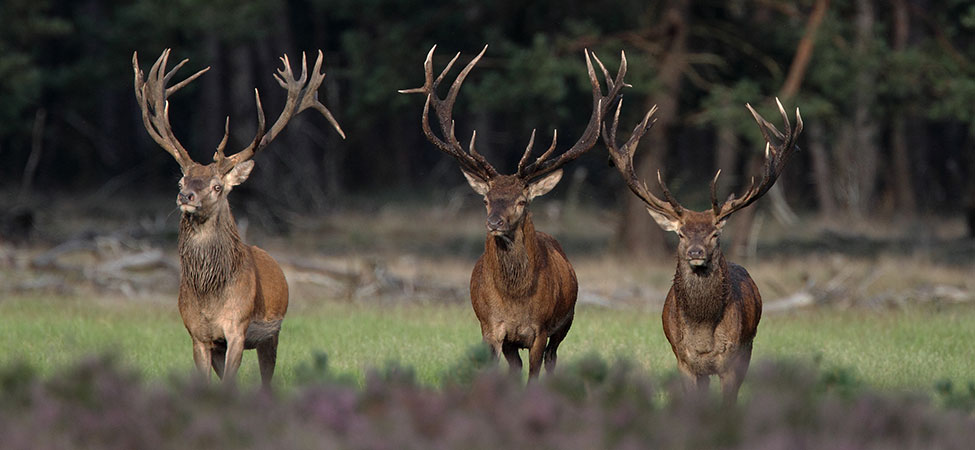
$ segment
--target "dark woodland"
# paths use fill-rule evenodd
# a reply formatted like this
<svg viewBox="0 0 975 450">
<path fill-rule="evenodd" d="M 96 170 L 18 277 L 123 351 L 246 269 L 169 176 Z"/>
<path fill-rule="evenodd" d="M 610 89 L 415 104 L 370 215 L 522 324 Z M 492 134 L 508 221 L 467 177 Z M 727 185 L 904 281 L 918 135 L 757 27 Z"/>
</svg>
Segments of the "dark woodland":
<svg viewBox="0 0 975 450">
<path fill-rule="evenodd" d="M 744 105 L 749 103 L 767 117 L 776 117 L 775 96 L 791 111 L 800 106 L 807 129 L 774 194 L 759 207 L 782 221 L 795 220 L 793 214 L 842 224 L 854 221 L 921 221 L 944 217 L 975 219 L 975 5 L 965 0 L 658 1 L 459 1 L 367 0 L 213 1 L 4 0 L 0 5 L 0 183 L 3 237 L 13 240 L 30 233 L 17 231 L 53 196 L 83 192 L 90 201 L 173 193 L 179 168 L 146 134 L 133 93 L 132 53 L 137 50 L 145 65 L 169 47 L 174 61 L 189 58 L 183 77 L 209 65 L 210 72 L 172 98 L 172 125 L 194 158 L 207 159 L 221 138 L 225 116 L 230 116 L 231 147 L 242 148 L 255 134 L 253 87 L 260 88 L 266 110 L 278 110 L 284 99 L 272 76 L 286 52 L 294 62 L 302 52 L 324 51 L 326 76 L 320 94 L 348 135 L 343 141 L 320 115 L 302 114 L 258 161 L 255 177 L 235 195 L 240 202 L 255 202 L 271 215 L 294 213 L 321 215 L 359 206 L 429 198 L 466 186 L 454 163 L 426 142 L 419 125 L 422 100 L 396 91 L 421 84 L 421 63 L 430 46 L 437 44 L 437 68 L 459 51 L 461 67 L 487 43 L 488 51 L 463 87 L 455 112 L 458 138 L 465 144 L 476 127 L 479 149 L 495 165 L 513 168 L 534 128 L 545 143 L 557 127 L 563 146 L 579 137 L 589 117 L 590 97 L 583 50 L 592 49 L 608 67 L 617 67 L 622 49 L 630 62 L 621 123 L 633 124 L 655 103 L 658 121 L 641 144 L 637 170 L 649 181 L 660 168 L 678 196 L 698 210 L 708 204 L 707 182 L 720 167 L 719 193 L 741 192 L 762 162 L 764 141 Z M 574 201 L 614 210 L 620 217 L 615 248 L 643 254 L 660 254 L 663 236 L 608 162 L 602 145 L 568 166 L 565 180 L 551 197 L 576 190 Z"/>
</svg>

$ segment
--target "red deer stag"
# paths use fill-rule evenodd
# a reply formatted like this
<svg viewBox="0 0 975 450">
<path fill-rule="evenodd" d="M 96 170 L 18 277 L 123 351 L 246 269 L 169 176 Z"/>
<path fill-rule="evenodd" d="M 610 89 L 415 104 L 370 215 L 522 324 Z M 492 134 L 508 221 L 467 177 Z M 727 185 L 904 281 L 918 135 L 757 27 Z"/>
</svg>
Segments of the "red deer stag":
<svg viewBox="0 0 975 450">
<path fill-rule="evenodd" d="M 673 284 L 666 298 L 662 315 L 663 328 L 689 388 L 706 389 L 710 375 L 718 374 L 725 402 L 733 405 L 750 361 L 753 341 L 761 315 L 762 304 L 758 288 L 744 268 L 725 259 L 719 245 L 720 231 L 731 214 L 755 202 L 771 188 L 794 150 L 803 126 L 798 107 L 796 111 L 797 126 L 793 129 L 781 104 L 776 100 L 785 124 L 785 133 L 780 132 L 747 104 L 766 141 L 764 173 L 760 184 L 753 181 L 743 196 L 736 198 L 733 194 L 722 204 L 718 203 L 715 186 L 720 170 L 711 181 L 711 209 L 703 212 L 687 210 L 678 203 L 670 193 L 658 171 L 657 180 L 666 201 L 658 199 L 636 175 L 633 164 L 633 155 L 641 137 L 652 126 L 655 107 L 649 111 L 621 149 L 616 144 L 616 132 L 621 104 L 617 108 L 611 130 L 603 135 L 613 161 L 629 187 L 646 205 L 650 214 L 665 231 L 673 231 L 678 235 L 677 266 Z M 773 145 L 771 135 L 781 143 Z"/>
<path fill-rule="evenodd" d="M 135 74 L 135 93 L 147 132 L 158 144 L 175 158 L 182 171 L 177 202 L 182 213 L 178 234 L 178 250 L 181 268 L 178 301 L 179 312 L 192 339 L 194 363 L 203 375 L 209 379 L 210 366 L 222 380 L 232 380 L 240 366 L 243 349 L 256 348 L 263 386 L 268 387 L 274 372 L 279 331 L 288 306 L 288 286 L 281 268 L 263 249 L 243 243 L 240 237 L 226 197 L 232 189 L 246 180 L 254 166 L 253 156 L 272 142 L 293 116 L 310 107 L 320 111 L 344 138 L 340 127 L 326 107 L 317 100 L 317 90 L 324 76 L 320 51 L 309 80 L 306 63 L 303 56 L 301 77 L 296 79 L 287 56 L 281 58 L 284 66 L 275 77 L 288 94 L 284 109 L 269 131 L 265 132 L 265 119 L 258 90 L 255 94 L 258 116 L 258 129 L 254 139 L 245 149 L 226 157 L 224 151 L 229 136 L 229 116 L 225 125 L 225 134 L 218 146 L 212 163 L 205 165 L 194 162 L 175 136 L 169 121 L 168 97 L 207 71 L 203 69 L 178 84 L 166 87 L 175 74 L 188 60 L 183 60 L 167 73 L 166 66 L 170 52 L 167 48 L 155 62 L 145 78 L 134 52 L 132 61 Z"/>
<path fill-rule="evenodd" d="M 549 148 L 534 161 L 529 162 L 535 136 L 534 130 L 514 175 L 501 175 L 475 148 L 475 131 L 467 153 L 455 137 L 452 110 L 461 84 L 486 51 L 487 45 L 460 73 L 443 99 L 434 92 L 460 54 L 456 55 L 437 78 L 433 78 L 434 45 L 424 62 L 425 80 L 423 87 L 398 91 L 402 93 L 419 93 L 426 96 L 421 125 L 427 139 L 458 161 L 462 171 L 474 191 L 483 196 L 487 211 L 485 251 L 475 264 L 470 285 L 472 305 L 481 326 L 483 340 L 490 346 L 495 357 L 504 354 L 512 374 L 520 374 L 522 365 L 519 349 L 529 349 L 529 378 L 537 377 L 544 359 L 546 371 L 551 372 L 556 364 L 556 350 L 571 326 L 578 289 L 575 273 L 558 242 L 549 235 L 535 230 L 528 207 L 531 200 L 550 191 L 561 178 L 563 165 L 578 157 L 594 146 L 598 139 L 603 118 L 611 103 L 624 85 L 623 78 L 626 71 L 625 54 L 615 81 L 593 54 L 605 77 L 609 92 L 604 97 L 587 50 L 586 61 L 593 94 L 593 112 L 582 137 L 558 158 L 550 158 L 556 147 L 556 132 Z M 430 128 L 429 117 L 431 105 L 436 112 L 443 138 L 436 136 Z"/>
</svg>

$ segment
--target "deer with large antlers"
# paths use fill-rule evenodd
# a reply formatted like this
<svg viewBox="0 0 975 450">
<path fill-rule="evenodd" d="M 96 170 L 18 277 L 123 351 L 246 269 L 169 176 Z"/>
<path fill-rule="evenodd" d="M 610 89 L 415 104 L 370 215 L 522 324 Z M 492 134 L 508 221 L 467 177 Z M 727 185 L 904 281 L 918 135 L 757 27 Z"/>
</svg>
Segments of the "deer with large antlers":
<svg viewBox="0 0 975 450">
<path fill-rule="evenodd" d="M 535 137 L 534 130 L 514 175 L 501 175 L 475 148 L 476 130 L 470 139 L 469 151 L 465 151 L 455 136 L 452 109 L 463 81 L 487 50 L 487 46 L 463 69 L 452 84 L 445 98 L 440 98 L 435 91 L 460 55 L 456 55 L 436 79 L 432 76 L 435 45 L 429 52 L 424 63 L 425 81 L 423 87 L 398 91 L 402 93 L 419 93 L 426 96 L 421 125 L 425 136 L 438 148 L 457 160 L 465 177 L 474 191 L 483 196 L 487 211 L 485 251 L 475 264 L 470 283 L 472 305 L 481 326 L 482 337 L 497 358 L 503 353 L 512 373 L 520 374 L 522 366 L 519 350 L 527 347 L 529 355 L 529 378 L 538 377 L 543 362 L 548 373 L 556 366 L 557 349 L 571 327 L 578 288 L 575 273 L 559 243 L 550 235 L 535 230 L 528 208 L 529 202 L 553 189 L 562 176 L 562 166 L 588 151 L 598 140 L 604 115 L 624 84 L 623 77 L 626 71 L 626 60 L 624 54 L 617 76 L 613 79 L 597 57 L 587 50 L 585 55 L 593 96 L 593 110 L 587 126 L 579 140 L 557 158 L 552 156 L 556 148 L 557 133 L 553 133 L 552 143 L 546 151 L 534 161 L 530 159 Z M 608 86 L 608 93 L 603 95 L 590 56 L 600 65 Z M 436 113 L 442 137 L 438 137 L 430 128 L 429 117 L 431 106 Z"/>
<path fill-rule="evenodd" d="M 750 105 L 746 105 L 756 121 L 766 141 L 764 172 L 761 181 L 756 184 L 755 179 L 741 197 L 730 196 L 724 203 L 718 203 L 715 186 L 720 170 L 711 181 L 711 209 L 703 212 L 691 211 L 680 205 L 671 194 L 658 171 L 656 177 L 665 200 L 654 196 L 634 171 L 633 156 L 640 139 L 653 124 L 654 107 L 645 116 L 622 147 L 617 146 L 616 131 L 622 102 L 618 105 L 611 129 L 603 137 L 614 163 L 631 191 L 646 204 L 648 212 L 665 231 L 673 231 L 678 235 L 677 266 L 673 284 L 667 295 L 662 314 L 663 328 L 689 388 L 707 389 L 710 375 L 718 374 L 725 403 L 733 404 L 750 362 L 753 341 L 761 315 L 762 303 L 758 288 L 744 268 L 726 260 L 719 247 L 719 237 L 723 226 L 731 214 L 755 202 L 772 187 L 797 145 L 797 140 L 803 126 L 798 107 L 796 111 L 796 128 L 792 128 L 784 108 L 776 101 L 785 124 L 784 134 L 763 118 Z M 773 145 L 772 135 L 779 143 Z"/>
<path fill-rule="evenodd" d="M 246 180 L 254 166 L 253 157 L 276 138 L 293 116 L 308 108 L 319 110 L 344 139 L 344 134 L 331 113 L 317 98 L 317 91 L 323 79 L 321 51 L 309 77 L 306 61 L 302 57 L 302 75 L 296 79 L 286 55 L 281 58 L 284 66 L 274 77 L 288 93 L 284 109 L 268 131 L 265 127 L 265 117 L 257 88 L 254 93 L 258 114 L 257 132 L 252 142 L 240 152 L 226 157 L 224 151 L 229 135 L 229 116 L 225 124 L 225 133 L 214 154 L 213 162 L 205 165 L 194 162 L 175 136 L 169 121 L 168 97 L 207 71 L 208 67 L 172 86 L 166 87 L 175 74 L 188 60 L 183 60 L 167 73 L 166 68 L 170 52 L 167 48 L 152 66 L 147 77 L 143 74 L 135 52 L 132 60 L 135 77 L 135 93 L 146 129 L 155 142 L 174 157 L 182 171 L 176 203 L 182 212 L 178 234 L 178 251 L 181 269 L 178 302 L 178 309 L 192 340 L 194 364 L 207 379 L 211 369 L 223 380 L 232 380 L 240 366 L 243 350 L 256 348 L 263 387 L 268 387 L 274 372 L 280 326 L 287 310 L 289 291 L 283 271 L 271 256 L 262 249 L 242 242 L 227 199 L 231 190 Z"/>
</svg>

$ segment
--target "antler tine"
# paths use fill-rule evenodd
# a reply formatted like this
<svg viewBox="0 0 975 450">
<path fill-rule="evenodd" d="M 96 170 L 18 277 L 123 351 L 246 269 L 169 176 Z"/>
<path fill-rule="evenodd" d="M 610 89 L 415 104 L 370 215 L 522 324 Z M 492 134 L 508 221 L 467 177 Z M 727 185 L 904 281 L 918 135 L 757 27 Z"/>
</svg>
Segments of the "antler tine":
<svg viewBox="0 0 975 450">
<path fill-rule="evenodd" d="M 259 91 L 255 88 L 255 99 L 258 115 L 258 127 L 254 140 L 247 147 L 226 159 L 227 163 L 222 170 L 228 171 L 236 165 L 251 158 L 257 153 L 267 147 L 285 127 L 294 116 L 309 108 L 317 110 L 324 116 L 344 140 L 345 134 L 332 114 L 318 98 L 318 90 L 326 74 L 322 71 L 323 59 L 323 52 L 319 50 L 311 74 L 309 75 L 306 54 L 302 53 L 302 69 L 300 77 L 295 77 L 287 53 L 280 58 L 283 65 L 273 76 L 280 86 L 288 91 L 284 108 L 269 130 L 265 129 L 265 117 L 260 98 Z"/>
<path fill-rule="evenodd" d="M 531 172 L 531 170 L 526 168 L 536 167 L 548 158 L 554 151 L 557 145 L 558 134 L 557 129 L 554 129 L 551 143 L 547 150 L 538 157 L 530 164 L 526 166 L 524 164 L 529 158 L 534 143 L 535 131 L 534 129 L 524 155 L 519 163 L 516 175 L 524 179 L 528 179 L 539 176 L 539 174 Z"/>
<path fill-rule="evenodd" d="M 799 109 L 796 110 L 796 127 L 793 128 L 781 102 L 776 98 L 777 105 L 785 126 L 784 133 L 780 132 L 759 114 L 749 104 L 745 105 L 755 119 L 766 141 L 765 162 L 763 169 L 762 180 L 756 184 L 754 177 L 750 182 L 749 187 L 741 197 L 736 198 L 732 195 L 720 208 L 715 208 L 716 220 L 722 220 L 734 212 L 748 206 L 766 193 L 774 184 L 792 153 L 798 148 L 797 141 L 803 126 Z M 781 141 L 780 145 L 775 145 L 770 138 L 769 132 Z M 716 204 L 715 195 L 712 188 L 712 203 Z"/>
<path fill-rule="evenodd" d="M 778 97 L 776 97 L 775 101 L 779 111 L 783 119 L 784 124 L 784 128 L 786 136 L 785 135 L 786 141 L 791 134 L 792 134 L 791 129 L 791 124 L 787 114 L 783 106 Z"/>
<path fill-rule="evenodd" d="M 165 49 L 151 67 L 147 78 L 143 73 L 139 65 L 137 52 L 133 52 L 134 85 L 136 98 L 141 110 L 144 125 L 148 133 L 156 143 L 173 156 L 177 162 L 184 170 L 194 163 L 186 150 L 175 137 L 169 120 L 168 109 L 168 97 L 209 70 L 209 67 L 204 68 L 177 84 L 168 88 L 165 86 L 175 74 L 189 60 L 183 60 L 167 73 L 165 69 L 171 49 Z"/>
<path fill-rule="evenodd" d="M 604 78 L 606 81 L 609 89 L 612 89 L 614 84 L 613 81 L 614 81 L 609 72 L 599 58 L 593 53 L 592 55 L 603 74 Z"/>
<path fill-rule="evenodd" d="M 683 211 L 683 207 L 679 204 L 670 192 L 668 188 L 662 178 L 660 170 L 658 168 L 657 175 L 657 180 L 660 187 L 667 203 L 671 205 L 671 206 L 678 216 L 682 215 Z"/>
<path fill-rule="evenodd" d="M 598 65 L 604 74 L 604 78 L 607 82 L 610 90 L 614 89 L 616 85 L 621 85 L 621 87 L 632 87 L 632 86 L 624 82 L 622 76 L 619 72 L 616 79 L 611 78 L 610 74 L 596 54 L 594 52 L 592 55 Z M 621 65 L 625 67 L 627 63 L 626 61 L 625 52 L 621 52 Z M 625 70 L 623 70 L 621 74 L 625 74 Z"/>
<path fill-rule="evenodd" d="M 463 69 L 451 85 L 446 97 L 442 99 L 436 95 L 436 89 L 446 76 L 460 56 L 459 51 L 434 80 L 433 73 L 433 57 L 437 46 L 435 44 L 428 53 L 424 63 L 424 85 L 418 88 L 397 90 L 401 93 L 405 94 L 416 93 L 426 94 L 427 98 L 425 103 L 421 120 L 421 127 L 427 139 L 445 153 L 456 159 L 464 171 L 477 176 L 485 180 L 495 177 L 498 173 L 494 168 L 475 148 L 476 129 L 473 134 L 467 151 L 463 149 L 455 134 L 455 122 L 452 116 L 452 110 L 459 92 L 460 88 L 468 75 L 487 51 L 487 44 Z M 436 113 L 443 138 L 437 136 L 430 127 L 429 116 L 431 105 Z"/>
<path fill-rule="evenodd" d="M 716 193 L 716 184 L 721 172 L 721 169 L 718 169 L 710 184 L 710 191 L 712 206 L 713 214 L 717 217 L 720 211 L 720 206 L 718 205 Z"/>
<path fill-rule="evenodd" d="M 197 78 L 209 70 L 209 67 L 207 67 L 186 78 L 186 79 L 166 89 L 166 97 L 177 91 Z M 163 83 L 166 85 L 179 69 L 189 61 L 189 59 L 184 59 L 166 74 Z"/>
<path fill-rule="evenodd" d="M 225 147 L 228 141 L 229 135 L 229 116 L 227 116 L 225 120 L 225 133 L 222 139 L 218 145 L 216 151 L 214 155 L 214 160 L 221 160 L 225 157 L 224 153 Z"/>
<path fill-rule="evenodd" d="M 550 156 L 554 151 L 556 147 L 558 134 L 557 129 L 553 129 L 553 136 L 552 141 L 548 149 L 541 155 L 536 159 L 535 164 L 539 164 Z"/>
<path fill-rule="evenodd" d="M 625 53 L 621 51 L 621 63 L 615 79 L 611 78 L 610 73 L 595 54 L 587 49 L 584 53 L 586 61 L 587 71 L 593 93 L 593 111 L 588 124 L 583 134 L 576 143 L 556 159 L 552 160 L 547 159 L 555 146 L 555 141 L 548 152 L 524 169 L 519 175 L 526 179 L 538 178 L 554 171 L 583 154 L 594 146 L 601 133 L 603 119 L 607 111 L 615 101 L 621 89 L 627 84 L 623 81 L 627 68 Z M 607 95 L 602 95 L 602 90 L 591 59 L 595 59 L 605 78 L 608 90 Z"/>
<path fill-rule="evenodd" d="M 661 200 L 652 194 L 646 184 L 640 180 L 635 171 L 633 157 L 640 140 L 657 120 L 653 117 L 657 109 L 656 105 L 651 108 L 634 128 L 629 138 L 622 147 L 618 147 L 616 137 L 622 103 L 622 99 L 618 102 L 611 129 L 603 133 L 604 142 L 614 163 L 630 190 L 645 203 L 648 208 L 654 211 L 677 219 L 682 213 L 683 209 L 673 198 L 665 184 L 659 171 L 657 173 L 657 179 L 667 202 Z"/>
<path fill-rule="evenodd" d="M 536 134 L 536 129 L 533 129 L 528 143 L 525 151 L 522 157 L 519 161 L 517 168 L 517 174 L 521 174 L 528 160 L 534 145 L 535 138 Z"/>
</svg>

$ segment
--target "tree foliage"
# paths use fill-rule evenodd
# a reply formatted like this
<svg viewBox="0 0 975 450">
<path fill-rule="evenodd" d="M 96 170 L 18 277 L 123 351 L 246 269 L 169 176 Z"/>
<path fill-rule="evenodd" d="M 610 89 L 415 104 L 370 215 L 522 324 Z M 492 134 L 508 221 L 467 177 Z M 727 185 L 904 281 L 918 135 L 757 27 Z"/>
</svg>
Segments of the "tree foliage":
<svg viewBox="0 0 975 450">
<path fill-rule="evenodd" d="M 283 207 L 298 210 L 325 208 L 337 203 L 345 192 L 441 188 L 461 183 L 454 164 L 427 143 L 418 129 L 422 99 L 396 94 L 396 90 L 421 85 L 423 56 L 436 43 L 438 70 L 458 51 L 462 65 L 487 43 L 490 50 L 463 88 L 455 113 L 459 138 L 466 140 L 477 127 L 480 146 L 502 172 L 512 167 L 534 128 L 545 141 L 557 127 L 564 145 L 576 138 L 588 118 L 590 105 L 582 49 L 593 48 L 608 67 L 616 67 L 622 49 L 630 62 L 621 129 L 635 123 L 666 87 L 659 81 L 674 2 L 501 1 L 488 3 L 466 0 L 421 2 L 394 0 L 201 1 L 11 0 L 0 4 L 0 176 L 5 186 L 19 185 L 33 151 L 39 159 L 35 185 L 49 190 L 110 186 L 167 189 L 175 176 L 174 167 L 146 136 L 132 97 L 131 53 L 138 50 L 144 68 L 165 48 L 172 46 L 174 58 L 191 58 L 187 71 L 212 66 L 212 71 L 173 98 L 173 126 L 194 157 L 205 160 L 222 133 L 223 116 L 231 115 L 232 143 L 239 147 L 249 140 L 254 127 L 252 87 L 259 87 L 269 116 L 284 102 L 270 74 L 279 66 L 278 55 L 325 50 L 327 78 L 321 93 L 349 134 L 345 142 L 330 134 L 321 118 L 303 117 L 259 163 L 262 169 L 248 192 L 259 197 L 273 185 L 289 194 Z M 934 3 L 903 0 L 910 13 L 906 45 L 896 44 L 894 35 L 904 24 L 874 0 L 832 0 L 817 33 L 812 58 L 795 98 L 783 99 L 788 107 L 800 106 L 807 123 L 820 129 L 803 140 L 819 148 L 833 178 L 812 172 L 812 154 L 802 154 L 789 166 L 787 197 L 804 210 L 823 207 L 810 185 L 830 184 L 820 195 L 835 195 L 841 212 L 888 215 L 899 210 L 902 200 L 886 201 L 899 178 L 909 177 L 923 213 L 949 211 L 973 195 L 975 104 L 975 6 L 963 0 Z M 718 167 L 714 154 L 718 132 L 734 132 L 743 151 L 732 157 L 741 177 L 730 188 L 747 183 L 747 162 L 762 150 L 761 137 L 742 104 L 749 102 L 775 117 L 771 99 L 782 87 L 816 1 L 716 1 L 683 2 L 689 32 L 676 113 L 662 160 L 679 196 L 706 199 L 707 180 Z M 589 155 L 575 164 L 590 169 L 587 185 L 592 200 L 615 201 L 628 195 L 603 157 Z M 898 129 L 906 129 L 908 173 L 895 172 L 891 143 Z M 857 166 L 866 144 L 875 154 L 875 173 Z M 859 205 L 855 188 L 877 193 Z"/>
</svg>

